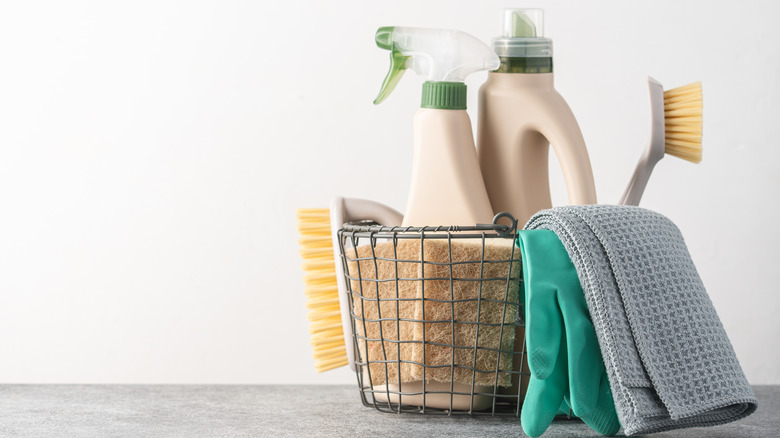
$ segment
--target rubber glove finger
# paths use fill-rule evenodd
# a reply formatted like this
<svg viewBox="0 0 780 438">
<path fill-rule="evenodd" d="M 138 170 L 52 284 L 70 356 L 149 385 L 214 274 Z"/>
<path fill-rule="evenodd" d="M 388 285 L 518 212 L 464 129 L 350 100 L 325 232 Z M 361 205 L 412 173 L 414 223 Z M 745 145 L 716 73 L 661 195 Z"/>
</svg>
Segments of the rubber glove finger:
<svg viewBox="0 0 780 438">
<path fill-rule="evenodd" d="M 526 336 L 529 369 L 534 377 L 543 380 L 550 375 L 558 357 L 562 333 L 563 322 L 555 295 L 555 290 L 551 288 L 546 270 L 547 244 L 549 238 L 545 233 L 553 233 L 547 230 L 520 230 L 518 234 L 517 243 L 521 250 L 523 273 L 523 287 Z"/>
<path fill-rule="evenodd" d="M 568 388 L 568 383 L 565 354 L 558 358 L 551 374 L 547 379 L 541 380 L 531 376 L 528 388 L 521 411 L 521 424 L 524 432 L 531 437 L 537 437 L 545 432 L 557 414 Z"/>
<path fill-rule="evenodd" d="M 579 299 L 568 294 L 564 296 L 562 292 L 559 296 L 565 326 L 570 394 L 570 405 L 575 414 L 580 417 L 588 415 L 590 411 L 595 408 L 599 395 L 599 386 L 601 377 L 605 372 L 605 368 L 593 325 L 590 320 L 583 299 L 581 305 L 571 302 Z"/>
<path fill-rule="evenodd" d="M 620 430 L 621 426 L 618 418 L 608 380 L 606 372 L 601 376 L 598 394 L 598 401 L 594 409 L 587 415 L 580 417 L 589 427 L 598 433 L 609 436 L 615 435 Z"/>
<path fill-rule="evenodd" d="M 562 243 L 553 232 L 544 236 L 548 239 L 545 244 L 549 261 L 548 265 L 553 272 L 558 301 L 565 329 L 568 363 L 570 405 L 575 415 L 580 416 L 586 415 L 595 407 L 598 397 L 598 387 L 604 367 L 594 328 L 591 321 L 577 272 Z"/>
</svg>

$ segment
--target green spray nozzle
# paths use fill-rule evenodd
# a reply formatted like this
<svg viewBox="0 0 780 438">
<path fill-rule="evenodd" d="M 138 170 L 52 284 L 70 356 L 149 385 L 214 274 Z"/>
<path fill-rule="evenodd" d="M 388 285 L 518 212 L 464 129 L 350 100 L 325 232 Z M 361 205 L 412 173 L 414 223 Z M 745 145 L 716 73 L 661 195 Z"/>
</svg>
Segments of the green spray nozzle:
<svg viewBox="0 0 780 438">
<path fill-rule="evenodd" d="M 382 27 L 377 30 L 375 38 L 377 46 L 390 52 L 391 66 L 384 80 L 379 94 L 373 103 L 378 104 L 385 100 L 393 90 L 407 69 L 411 69 L 431 83 L 463 83 L 469 74 L 483 70 L 494 70 L 500 66 L 500 60 L 491 48 L 470 34 L 455 30 L 432 29 L 405 27 Z"/>
<path fill-rule="evenodd" d="M 406 70 L 406 64 L 407 56 L 403 55 L 393 40 L 394 27 L 382 27 L 377 30 L 375 38 L 376 43 L 378 47 L 390 51 L 390 56 L 391 62 L 390 69 L 384 80 L 379 94 L 373 104 L 378 104 L 385 100 L 394 89 L 400 80 Z"/>
</svg>

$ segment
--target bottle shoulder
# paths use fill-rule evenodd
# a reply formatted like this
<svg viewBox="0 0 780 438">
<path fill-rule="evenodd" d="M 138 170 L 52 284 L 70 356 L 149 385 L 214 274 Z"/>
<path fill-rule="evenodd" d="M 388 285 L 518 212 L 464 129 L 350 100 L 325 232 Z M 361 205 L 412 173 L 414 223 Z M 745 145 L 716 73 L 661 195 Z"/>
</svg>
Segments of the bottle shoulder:
<svg viewBox="0 0 780 438">
<path fill-rule="evenodd" d="M 466 110 L 435 109 L 433 108 L 419 108 L 415 114 L 415 119 L 425 119 L 449 121 L 453 121 L 458 122 L 464 120 L 470 120 L 470 119 Z"/>
<path fill-rule="evenodd" d="M 538 112 L 570 112 L 569 107 L 562 95 L 552 87 L 541 87 L 522 85 L 515 86 L 505 82 L 484 83 L 479 92 L 479 110 L 481 114 L 485 111 L 496 112 L 515 111 Z"/>
<path fill-rule="evenodd" d="M 415 114 L 413 122 L 416 130 L 423 130 L 427 131 L 436 130 L 454 131 L 459 132 L 467 129 L 471 131 L 471 120 L 468 114 L 465 110 L 447 110 L 420 108 Z"/>
</svg>

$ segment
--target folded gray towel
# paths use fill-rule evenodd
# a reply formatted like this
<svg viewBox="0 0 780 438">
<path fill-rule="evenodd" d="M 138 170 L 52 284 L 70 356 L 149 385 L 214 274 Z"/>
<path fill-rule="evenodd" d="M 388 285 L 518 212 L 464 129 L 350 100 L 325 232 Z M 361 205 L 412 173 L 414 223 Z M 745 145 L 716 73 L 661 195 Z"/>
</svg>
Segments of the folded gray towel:
<svg viewBox="0 0 780 438">
<path fill-rule="evenodd" d="M 633 206 L 592 205 L 554 208 L 537 213 L 526 225 L 526 229 L 549 229 L 557 234 L 567 250 L 577 270 L 605 363 L 618 415 L 626 435 L 651 433 L 674 429 L 722 424 L 746 417 L 757 409 L 757 400 L 740 366 L 733 349 L 692 261 L 679 229 L 668 219 L 657 213 Z"/>
</svg>

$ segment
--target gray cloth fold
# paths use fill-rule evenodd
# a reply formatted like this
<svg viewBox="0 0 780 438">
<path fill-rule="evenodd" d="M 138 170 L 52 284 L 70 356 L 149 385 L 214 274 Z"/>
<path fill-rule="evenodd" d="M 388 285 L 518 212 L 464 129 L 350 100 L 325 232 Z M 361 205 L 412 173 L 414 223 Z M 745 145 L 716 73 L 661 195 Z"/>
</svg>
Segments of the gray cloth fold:
<svg viewBox="0 0 780 438">
<path fill-rule="evenodd" d="M 618 415 L 626 435 L 651 433 L 674 429 L 717 425 L 745 418 L 757 409 L 757 400 L 740 366 L 735 353 L 692 261 L 679 229 L 666 217 L 642 208 L 629 206 L 592 205 L 554 208 L 537 213 L 526 225 L 525 229 L 550 229 L 558 235 L 576 267 L 606 366 Z"/>
</svg>

